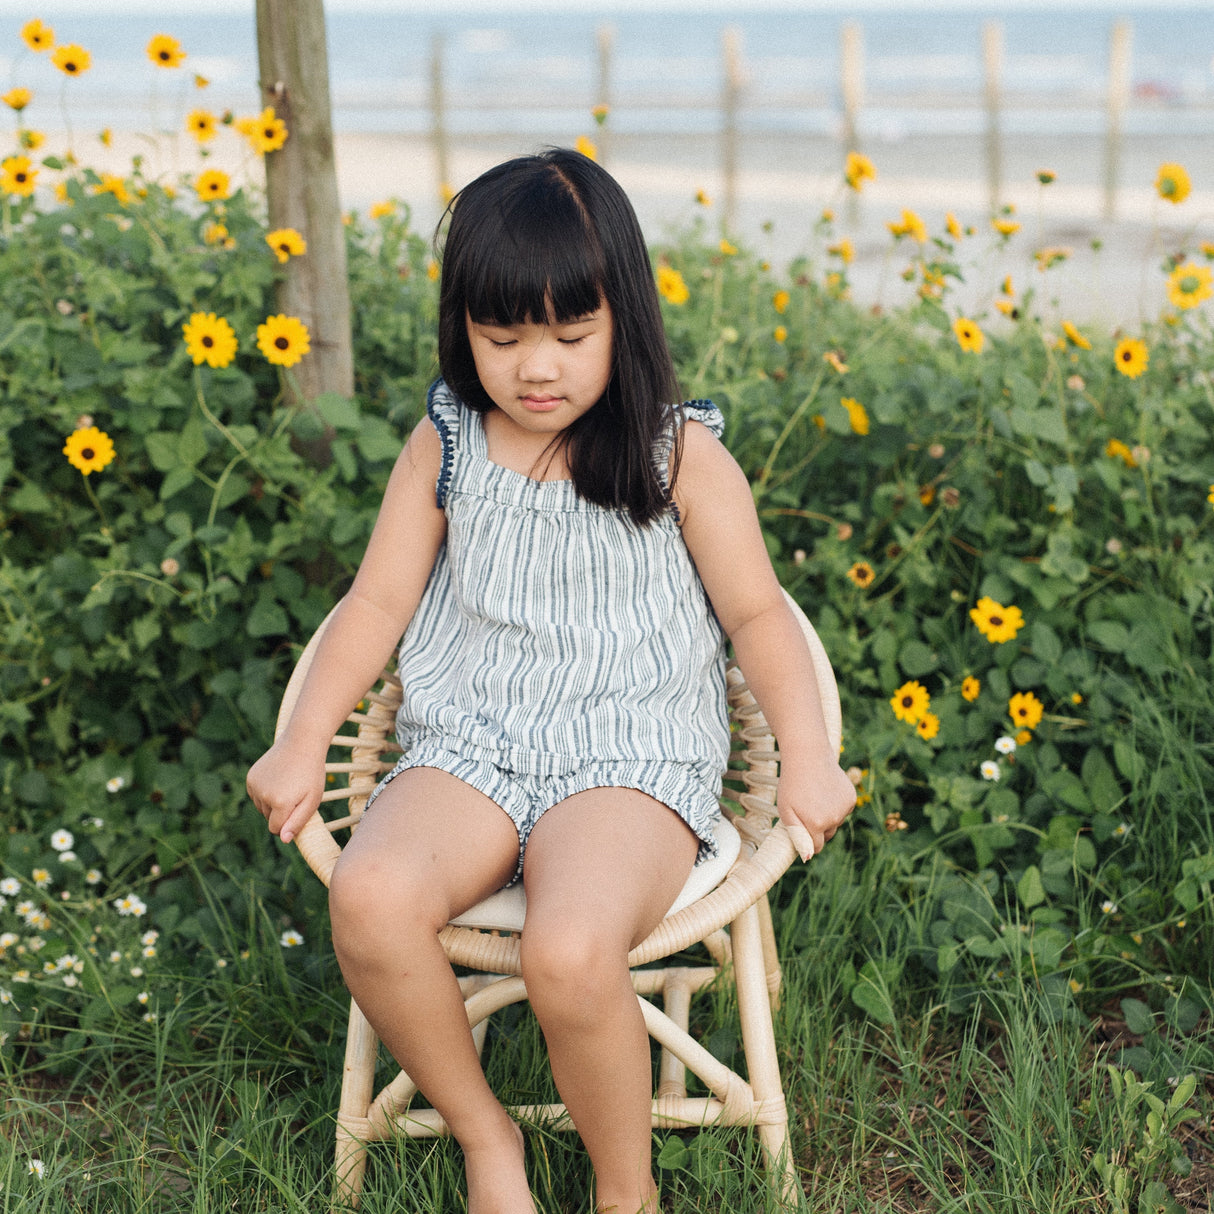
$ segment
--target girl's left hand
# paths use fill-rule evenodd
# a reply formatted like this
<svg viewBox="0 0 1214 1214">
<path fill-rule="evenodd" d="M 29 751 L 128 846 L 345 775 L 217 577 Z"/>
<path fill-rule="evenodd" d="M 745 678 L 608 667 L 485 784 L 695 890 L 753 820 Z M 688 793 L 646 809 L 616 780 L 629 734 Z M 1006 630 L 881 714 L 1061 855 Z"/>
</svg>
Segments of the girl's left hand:
<svg viewBox="0 0 1214 1214">
<path fill-rule="evenodd" d="M 803 862 L 820 851 L 854 809 L 857 797 L 856 788 L 844 770 L 836 764 L 828 764 L 811 772 L 785 768 L 781 773 L 777 786 L 777 805 L 780 816 Z"/>
</svg>

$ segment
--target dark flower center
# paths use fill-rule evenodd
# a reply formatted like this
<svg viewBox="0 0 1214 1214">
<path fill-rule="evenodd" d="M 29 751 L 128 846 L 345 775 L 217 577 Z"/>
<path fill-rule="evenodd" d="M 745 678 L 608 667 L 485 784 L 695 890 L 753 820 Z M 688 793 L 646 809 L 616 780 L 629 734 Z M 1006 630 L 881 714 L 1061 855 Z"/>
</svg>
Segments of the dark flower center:
<svg viewBox="0 0 1214 1214">
<path fill-rule="evenodd" d="M 81 450 L 81 457 L 85 460 L 92 461 L 95 457 L 95 453 L 94 449 L 90 447 L 86 447 Z"/>
<path fill-rule="evenodd" d="M 905 695 L 902 700 L 902 706 L 905 708 L 910 708 L 914 702 L 914 697 L 910 695 Z"/>
<path fill-rule="evenodd" d="M 202 345 L 208 348 L 212 347 L 214 344 L 214 339 L 209 335 L 204 335 L 201 340 Z"/>
<path fill-rule="evenodd" d="M 290 340 L 285 336 L 280 336 L 275 339 L 274 344 L 277 349 L 282 350 L 287 350 L 290 346 Z"/>
<path fill-rule="evenodd" d="M 1003 617 L 996 615 L 989 616 L 989 623 L 995 627 L 1002 626 L 1003 622 Z"/>
</svg>

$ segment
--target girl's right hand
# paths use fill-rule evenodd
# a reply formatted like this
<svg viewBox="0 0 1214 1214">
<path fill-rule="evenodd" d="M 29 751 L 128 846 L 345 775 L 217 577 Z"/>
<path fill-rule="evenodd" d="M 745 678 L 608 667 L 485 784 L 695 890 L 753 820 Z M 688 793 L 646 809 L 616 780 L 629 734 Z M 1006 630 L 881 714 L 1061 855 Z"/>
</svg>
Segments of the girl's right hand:
<svg viewBox="0 0 1214 1214">
<path fill-rule="evenodd" d="M 246 787 L 255 806 L 266 819 L 270 832 L 279 836 L 284 843 L 292 841 L 319 806 L 325 780 L 323 758 L 307 757 L 291 749 L 280 739 L 253 765 L 247 776 Z"/>
</svg>

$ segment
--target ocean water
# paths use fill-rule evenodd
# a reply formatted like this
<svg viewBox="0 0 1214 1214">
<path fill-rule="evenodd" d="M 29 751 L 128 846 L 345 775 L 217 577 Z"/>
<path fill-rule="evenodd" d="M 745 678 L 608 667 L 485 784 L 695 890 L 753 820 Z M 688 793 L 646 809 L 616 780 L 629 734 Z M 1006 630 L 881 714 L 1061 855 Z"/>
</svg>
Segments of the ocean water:
<svg viewBox="0 0 1214 1214">
<path fill-rule="evenodd" d="M 745 83 L 740 127 L 758 134 L 837 134 L 841 117 L 840 50 L 843 26 L 852 21 L 862 28 L 866 77 L 860 132 L 887 139 L 926 133 L 969 134 L 982 130 L 982 29 L 993 18 L 1003 26 L 1004 127 L 1011 133 L 1096 133 L 1102 129 L 1111 29 L 1119 16 L 1132 22 L 1132 102 L 1125 129 L 1138 133 L 1214 133 L 1214 3 L 1204 8 L 1127 8 L 1121 13 L 1066 8 L 1001 13 L 997 7 L 962 12 L 921 10 L 744 11 L 730 17 L 665 11 L 569 11 L 374 13 L 339 10 L 328 15 L 328 43 L 335 124 L 339 131 L 420 133 L 428 129 L 431 61 L 439 44 L 452 134 L 508 131 L 523 134 L 588 127 L 588 109 L 597 97 L 599 30 L 612 29 L 610 89 L 612 131 L 644 135 L 671 129 L 708 133 L 719 127 L 723 30 L 736 29 Z M 17 31 L 29 14 L 0 16 L 0 81 L 31 87 L 37 97 L 25 120 L 35 127 L 92 126 L 134 131 L 178 125 L 184 111 L 197 105 L 248 113 L 258 106 L 255 31 L 252 15 L 188 13 L 167 17 L 109 14 L 100 1 L 95 11 L 52 14 L 58 42 L 76 42 L 90 51 L 93 65 L 86 75 L 67 82 L 45 59 L 25 52 Z M 179 72 L 156 69 L 143 52 L 156 32 L 177 36 L 190 57 Z M 192 84 L 195 71 L 212 82 L 203 93 Z"/>
</svg>

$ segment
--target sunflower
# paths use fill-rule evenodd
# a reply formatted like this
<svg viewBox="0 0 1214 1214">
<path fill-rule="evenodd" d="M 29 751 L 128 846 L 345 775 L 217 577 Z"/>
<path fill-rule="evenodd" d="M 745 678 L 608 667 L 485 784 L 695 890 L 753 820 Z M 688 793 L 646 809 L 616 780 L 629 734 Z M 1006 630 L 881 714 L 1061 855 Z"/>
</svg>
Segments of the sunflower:
<svg viewBox="0 0 1214 1214">
<path fill-rule="evenodd" d="M 269 318 L 257 328 L 257 346 L 271 364 L 288 367 L 295 365 L 310 350 L 310 340 L 307 328 L 298 318 L 280 314 Z"/>
<path fill-rule="evenodd" d="M 890 701 L 891 706 L 897 719 L 916 724 L 930 708 L 930 696 L 926 689 L 917 681 L 907 681 L 896 691 Z"/>
<path fill-rule="evenodd" d="M 963 699 L 971 703 L 977 699 L 981 689 L 981 685 L 979 680 L 972 676 L 968 676 L 963 679 L 961 687 L 961 694 Z"/>
<path fill-rule="evenodd" d="M 195 180 L 194 187 L 199 198 L 204 201 L 221 201 L 226 199 L 230 196 L 231 182 L 227 173 L 219 169 L 209 169 L 199 174 Z"/>
<path fill-rule="evenodd" d="M 948 235 L 955 240 L 961 239 L 963 235 L 963 230 L 960 223 L 954 213 L 947 212 L 945 218 L 945 228 Z"/>
<path fill-rule="evenodd" d="M 722 238 L 719 243 L 718 247 L 720 252 L 723 256 L 736 256 L 739 251 L 738 247 L 730 242 L 728 239 Z"/>
<path fill-rule="evenodd" d="M 990 643 L 1003 643 L 1012 639 L 1023 625 L 1024 620 L 1020 609 L 1014 605 L 1005 607 L 988 596 L 983 596 L 970 611 L 970 618 Z"/>
<path fill-rule="evenodd" d="M 851 263 L 854 258 L 854 246 L 852 241 L 848 238 L 844 237 L 838 242 L 827 247 L 828 254 L 836 256 L 846 265 Z"/>
<path fill-rule="evenodd" d="M 13 155 L 0 162 L 0 194 L 28 197 L 34 193 L 36 177 L 39 170 L 32 167 L 30 159 L 23 155 Z"/>
<path fill-rule="evenodd" d="M 70 463 L 86 476 L 93 472 L 102 470 L 113 460 L 115 453 L 112 441 L 108 435 L 94 426 L 89 426 L 74 431 L 68 438 L 62 450 Z"/>
<path fill-rule="evenodd" d="M 657 273 L 657 287 L 659 292 L 668 303 L 678 306 L 687 302 L 690 296 L 689 290 L 681 274 L 672 267 L 663 264 L 658 266 Z"/>
<path fill-rule="evenodd" d="M 290 257 L 303 255 L 306 251 L 306 242 L 299 232 L 292 228 L 285 228 L 273 231 L 267 234 L 265 238 L 266 242 L 275 253 L 280 263 L 286 263 Z"/>
<path fill-rule="evenodd" d="M 258 117 L 239 120 L 236 127 L 247 139 L 255 152 L 262 155 L 278 150 L 286 143 L 288 132 L 285 122 L 277 117 L 273 107 L 266 107 Z"/>
<path fill-rule="evenodd" d="M 850 427 L 855 434 L 863 436 L 868 434 L 870 429 L 869 417 L 864 406 L 857 399 L 845 397 L 841 399 L 841 404 L 848 414 Z"/>
<path fill-rule="evenodd" d="M 772 305 L 777 313 L 782 314 L 785 312 L 791 300 L 790 293 L 786 290 L 777 290 L 772 297 Z"/>
<path fill-rule="evenodd" d="M 147 45 L 146 52 L 149 59 L 156 65 L 163 68 L 175 68 L 180 66 L 187 56 L 180 43 L 177 39 L 170 36 L 161 34 L 153 37 Z"/>
<path fill-rule="evenodd" d="M 395 213 L 396 209 L 396 204 L 391 200 L 372 203 L 368 210 L 368 217 L 373 220 L 388 217 Z"/>
<path fill-rule="evenodd" d="M 34 97 L 30 89 L 22 87 L 15 87 L 0 98 L 10 108 L 19 113 L 29 105 Z"/>
<path fill-rule="evenodd" d="M 1179 204 L 1192 192 L 1190 179 L 1184 167 L 1176 163 L 1166 163 L 1160 166 L 1155 183 L 1156 190 L 1160 197 L 1174 204 Z"/>
<path fill-rule="evenodd" d="M 866 180 L 875 180 L 877 175 L 872 161 L 867 157 L 855 151 L 850 151 L 846 157 L 844 172 L 845 181 L 849 188 L 858 192 L 862 189 Z"/>
<path fill-rule="evenodd" d="M 215 137 L 217 130 L 217 119 L 210 111 L 199 109 L 191 112 L 186 118 L 186 128 L 200 144 L 209 141 Z"/>
<path fill-rule="evenodd" d="M 575 141 L 574 150 L 593 161 L 597 161 L 598 157 L 598 149 L 594 142 L 588 137 L 584 135 L 579 135 Z"/>
<path fill-rule="evenodd" d="M 1043 714 L 1043 703 L 1031 692 L 1022 692 L 1011 696 L 1009 703 L 1009 715 L 1014 723 L 1024 729 L 1033 730 L 1039 723 Z"/>
<path fill-rule="evenodd" d="M 953 323 L 953 330 L 961 349 L 965 352 L 980 353 L 983 347 L 985 338 L 980 328 L 972 321 L 964 317 L 958 317 Z"/>
<path fill-rule="evenodd" d="M 907 235 L 922 245 L 929 237 L 923 220 L 913 211 L 903 207 L 900 221 L 887 223 L 887 228 L 897 239 Z"/>
<path fill-rule="evenodd" d="M 55 48 L 51 57 L 52 64 L 66 75 L 71 76 L 79 76 L 91 66 L 91 57 L 88 51 L 76 44 L 69 44 Z"/>
<path fill-rule="evenodd" d="M 865 561 L 858 561 L 851 566 L 846 575 L 854 584 L 862 589 L 868 588 L 873 582 L 875 578 L 875 572 L 870 564 Z"/>
<path fill-rule="evenodd" d="M 1066 340 L 1075 346 L 1081 349 L 1091 349 L 1091 343 L 1077 328 L 1072 322 L 1065 320 L 1062 323 L 1062 327 Z"/>
<path fill-rule="evenodd" d="M 30 50 L 37 52 L 41 52 L 51 49 L 54 44 L 54 32 L 52 27 L 47 26 L 40 20 L 35 18 L 30 20 L 23 25 L 20 32 L 22 38 Z"/>
<path fill-rule="evenodd" d="M 1124 338 L 1117 345 L 1114 353 L 1115 365 L 1120 373 L 1130 378 L 1136 378 L 1146 370 L 1149 362 L 1149 352 L 1145 343 L 1138 339 Z"/>
<path fill-rule="evenodd" d="M 919 718 L 916 723 L 916 731 L 924 740 L 930 740 L 938 734 L 940 726 L 939 717 L 927 710 Z"/>
<path fill-rule="evenodd" d="M 1170 302 L 1176 307 L 1183 310 L 1195 307 L 1214 293 L 1214 274 L 1209 267 L 1190 262 L 1179 265 L 1170 273 L 1167 283 L 1167 292 Z"/>
<path fill-rule="evenodd" d="M 1129 447 L 1121 440 L 1114 438 L 1106 443 L 1105 454 L 1111 458 L 1120 458 L 1127 467 L 1134 468 L 1138 466 L 1137 460 Z"/>
<path fill-rule="evenodd" d="M 183 327 L 183 335 L 190 355 L 196 366 L 205 362 L 213 368 L 223 368 L 231 363 L 236 353 L 238 345 L 236 334 L 227 320 L 212 313 L 192 313 L 189 320 Z"/>
<path fill-rule="evenodd" d="M 109 173 L 102 173 L 100 182 L 92 187 L 92 191 L 96 196 L 108 193 L 113 195 L 120 205 L 128 205 L 132 200 L 130 193 L 126 187 L 126 183 L 120 175 Z"/>
<path fill-rule="evenodd" d="M 1009 237 L 1019 231 L 1022 225 L 1018 222 L 1004 217 L 996 217 L 991 220 L 992 226 L 997 233 L 1005 237 Z"/>
<path fill-rule="evenodd" d="M 783 325 L 777 325 L 773 331 L 773 339 L 778 343 L 782 344 L 787 340 L 788 332 L 787 328 Z"/>
</svg>

